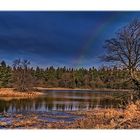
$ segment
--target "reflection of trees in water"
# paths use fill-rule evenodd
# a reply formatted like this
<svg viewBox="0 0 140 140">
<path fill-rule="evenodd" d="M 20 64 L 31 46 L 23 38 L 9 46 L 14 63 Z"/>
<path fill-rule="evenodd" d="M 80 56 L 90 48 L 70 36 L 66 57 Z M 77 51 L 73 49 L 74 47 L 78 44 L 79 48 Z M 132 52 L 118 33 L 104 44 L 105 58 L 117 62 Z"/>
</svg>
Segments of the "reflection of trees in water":
<svg viewBox="0 0 140 140">
<path fill-rule="evenodd" d="M 61 111 L 68 110 L 75 110 L 90 109 L 94 108 L 103 107 L 107 108 L 113 106 L 111 107 L 116 107 L 118 106 L 118 102 L 116 99 L 116 101 L 110 98 L 105 98 L 106 96 L 94 94 L 87 94 L 81 93 L 83 94 L 78 94 L 72 93 L 72 95 L 68 94 L 62 94 L 62 95 L 57 97 L 56 95 L 52 97 L 51 96 L 47 96 L 31 99 L 14 99 L 7 101 L 1 99 L 0 102 L 0 112 L 7 111 L 15 112 L 32 111 L 36 111 L 61 110 Z M 66 96 L 67 98 L 64 97 Z M 63 95 L 65 96 L 62 96 Z"/>
<path fill-rule="evenodd" d="M 0 112 L 7 111 L 7 107 L 8 108 L 4 101 L 2 100 L 0 100 Z"/>
</svg>

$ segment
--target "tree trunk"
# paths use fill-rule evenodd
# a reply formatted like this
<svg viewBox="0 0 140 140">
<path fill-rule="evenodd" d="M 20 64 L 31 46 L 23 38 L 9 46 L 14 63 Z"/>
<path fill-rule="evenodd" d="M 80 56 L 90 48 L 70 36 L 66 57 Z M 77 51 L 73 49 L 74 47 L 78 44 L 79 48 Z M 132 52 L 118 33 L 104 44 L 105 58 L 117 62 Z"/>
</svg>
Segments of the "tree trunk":
<svg viewBox="0 0 140 140">
<path fill-rule="evenodd" d="M 140 80 L 137 75 L 136 72 L 136 70 L 131 69 L 130 72 L 131 79 L 135 87 L 134 89 L 137 90 L 138 94 L 138 98 L 140 98 Z"/>
</svg>

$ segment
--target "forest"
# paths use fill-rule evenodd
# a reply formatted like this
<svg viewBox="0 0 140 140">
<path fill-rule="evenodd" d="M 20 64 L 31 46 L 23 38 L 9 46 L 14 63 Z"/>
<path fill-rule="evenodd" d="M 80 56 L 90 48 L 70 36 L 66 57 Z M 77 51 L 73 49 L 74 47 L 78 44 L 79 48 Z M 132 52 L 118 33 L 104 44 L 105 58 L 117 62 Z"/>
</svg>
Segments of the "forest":
<svg viewBox="0 0 140 140">
<path fill-rule="evenodd" d="M 121 69 L 114 66 L 115 67 L 109 67 L 103 66 L 97 69 L 98 68 L 93 67 L 88 69 L 84 68 L 78 68 L 78 69 L 62 67 L 55 68 L 52 66 L 44 68 L 36 67 L 37 68 L 30 67 L 30 62 L 27 60 L 25 60 L 18 59 L 14 61 L 12 66 L 7 65 L 5 61 L 1 61 L 0 66 L 0 87 L 11 87 L 22 91 L 26 91 L 33 88 L 34 87 L 50 87 L 72 88 L 95 89 L 99 88 L 120 89 L 131 89 L 133 85 L 131 81 L 128 77 L 128 71 L 125 69 Z"/>
</svg>

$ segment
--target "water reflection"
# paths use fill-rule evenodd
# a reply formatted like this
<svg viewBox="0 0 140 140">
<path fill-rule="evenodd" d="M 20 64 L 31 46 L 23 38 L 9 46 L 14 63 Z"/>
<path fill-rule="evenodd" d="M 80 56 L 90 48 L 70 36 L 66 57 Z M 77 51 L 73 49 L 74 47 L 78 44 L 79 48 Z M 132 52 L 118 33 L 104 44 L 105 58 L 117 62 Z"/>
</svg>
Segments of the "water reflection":
<svg viewBox="0 0 140 140">
<path fill-rule="evenodd" d="M 2 111 L 9 112 L 23 112 L 28 111 L 26 112 L 33 111 L 50 111 L 54 110 L 59 111 L 66 111 L 83 110 L 87 110 L 95 108 L 103 108 L 114 107 L 118 107 L 119 103 L 119 101 L 115 100 L 113 100 L 112 95 L 117 93 L 110 93 L 102 92 L 97 93 L 93 92 L 93 93 L 86 91 L 71 91 L 65 91 L 60 92 L 54 91 L 46 91 L 45 95 L 40 97 L 31 99 L 31 98 L 26 99 L 18 98 L 12 98 L 4 97 L 6 98 L 0 97 L 0 112 L 4 112 Z"/>
</svg>

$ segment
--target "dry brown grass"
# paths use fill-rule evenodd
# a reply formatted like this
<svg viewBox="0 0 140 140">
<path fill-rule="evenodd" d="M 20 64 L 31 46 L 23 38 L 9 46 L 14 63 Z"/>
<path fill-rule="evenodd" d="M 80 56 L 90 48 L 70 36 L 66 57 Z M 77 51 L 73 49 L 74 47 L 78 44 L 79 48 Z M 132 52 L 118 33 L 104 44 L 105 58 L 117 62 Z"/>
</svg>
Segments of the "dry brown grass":
<svg viewBox="0 0 140 140">
<path fill-rule="evenodd" d="M 88 129 L 133 129 L 140 128 L 140 101 L 137 101 L 136 104 L 131 104 L 129 105 L 122 111 L 114 109 L 103 109 L 96 112 L 93 111 L 89 112 L 88 111 L 84 118 L 78 120 L 66 127 L 67 128 L 71 128 Z"/>
<path fill-rule="evenodd" d="M 32 97 L 41 95 L 42 93 L 34 91 L 30 92 L 20 92 L 16 91 L 12 88 L 0 88 L 0 96 L 3 97 Z"/>
</svg>

